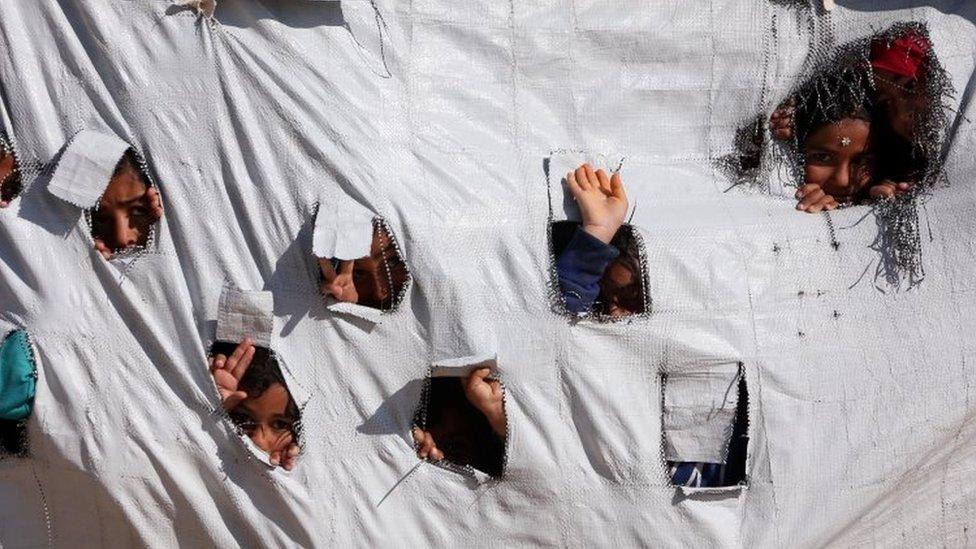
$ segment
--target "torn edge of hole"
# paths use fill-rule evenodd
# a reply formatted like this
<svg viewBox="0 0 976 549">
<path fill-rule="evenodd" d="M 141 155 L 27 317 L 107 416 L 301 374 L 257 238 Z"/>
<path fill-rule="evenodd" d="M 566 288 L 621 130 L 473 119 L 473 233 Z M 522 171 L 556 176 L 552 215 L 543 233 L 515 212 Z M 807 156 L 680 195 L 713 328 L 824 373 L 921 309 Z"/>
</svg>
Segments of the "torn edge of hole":
<svg viewBox="0 0 976 549">
<path fill-rule="evenodd" d="M 9 172 L 0 178 L 0 202 L 6 202 L 8 204 L 21 195 L 24 189 L 24 181 L 22 165 L 22 160 L 13 141 L 4 130 L 0 130 L 0 163 L 4 159 L 8 157 L 12 159 L 12 165 Z"/>
<path fill-rule="evenodd" d="M 0 343 L 0 457 L 28 457 L 30 453 L 30 442 L 27 429 L 27 422 L 34 410 L 36 393 L 39 377 L 38 356 L 34 339 L 26 329 L 18 328 L 8 332 Z"/>
<path fill-rule="evenodd" d="M 736 407 L 731 422 L 726 429 L 726 440 L 724 444 L 725 459 L 722 464 L 701 462 L 681 462 L 668 460 L 666 453 L 668 430 L 663 427 L 667 408 L 666 399 L 669 372 L 665 371 L 660 372 L 661 437 L 660 457 L 667 485 L 678 490 L 685 496 L 730 493 L 747 489 L 751 483 L 749 468 L 751 461 L 751 407 L 744 363 L 738 360 L 734 384 L 737 392 Z M 675 484 L 674 478 L 678 473 L 678 467 L 687 467 L 688 476 L 686 483 Z M 715 475 L 719 477 L 714 484 L 702 486 L 706 475 Z"/>
<path fill-rule="evenodd" d="M 508 414 L 508 390 L 498 371 L 495 359 L 480 355 L 434 362 L 428 369 L 422 389 L 420 402 L 415 412 L 409 439 L 414 441 L 413 450 L 415 457 L 444 469 L 474 480 L 480 483 L 502 480 L 507 470 L 512 427 Z M 457 401 L 462 400 L 470 408 L 469 415 L 472 409 L 484 422 L 482 435 L 499 437 L 490 427 L 486 416 L 469 401 L 462 384 L 467 376 L 476 369 L 487 366 L 491 368 L 491 372 L 487 379 L 499 382 L 501 390 L 501 404 L 505 422 L 505 435 L 502 441 L 501 455 L 497 467 L 484 467 L 495 471 L 482 470 L 469 463 L 459 463 L 447 457 L 448 450 L 442 450 L 445 454 L 445 458 L 437 461 L 417 457 L 419 446 L 413 435 L 414 429 L 427 430 L 430 412 L 431 396 L 435 389 L 434 384 L 441 385 L 437 391 L 447 390 L 456 391 L 461 395 L 453 397 Z M 457 388 L 447 385 L 451 379 L 457 380 Z M 450 375 L 453 368 L 454 375 Z"/>
</svg>

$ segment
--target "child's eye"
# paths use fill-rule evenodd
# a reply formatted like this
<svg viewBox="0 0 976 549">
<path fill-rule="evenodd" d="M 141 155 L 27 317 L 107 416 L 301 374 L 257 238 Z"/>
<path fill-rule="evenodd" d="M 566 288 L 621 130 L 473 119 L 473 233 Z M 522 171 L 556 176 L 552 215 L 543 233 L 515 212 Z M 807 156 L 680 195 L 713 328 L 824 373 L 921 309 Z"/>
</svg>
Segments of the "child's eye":
<svg viewBox="0 0 976 549">
<path fill-rule="evenodd" d="M 291 430 L 292 426 L 290 422 L 281 419 L 273 420 L 271 425 L 273 429 L 280 431 L 284 431 Z"/>
<path fill-rule="evenodd" d="M 830 154 L 823 152 L 811 152 L 806 155 L 806 159 L 808 163 L 821 164 L 826 164 L 831 162 L 832 158 Z"/>
</svg>

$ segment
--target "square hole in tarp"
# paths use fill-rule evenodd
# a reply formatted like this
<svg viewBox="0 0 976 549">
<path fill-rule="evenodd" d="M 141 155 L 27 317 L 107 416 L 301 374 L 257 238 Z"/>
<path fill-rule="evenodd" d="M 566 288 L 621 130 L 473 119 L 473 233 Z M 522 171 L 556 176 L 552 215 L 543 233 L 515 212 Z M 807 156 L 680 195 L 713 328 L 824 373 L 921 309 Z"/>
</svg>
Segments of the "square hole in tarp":
<svg viewBox="0 0 976 549">
<path fill-rule="evenodd" d="M 500 477 L 504 472 L 506 449 L 506 437 L 497 435 L 486 416 L 471 402 L 466 394 L 463 377 L 429 377 L 425 386 L 420 405 L 415 418 L 414 427 L 427 433 L 435 439 L 437 448 L 443 452 L 445 462 L 439 462 L 449 467 L 455 466 L 463 470 L 469 467 L 493 477 Z"/>
<path fill-rule="evenodd" d="M 320 284 L 322 293 L 334 298 L 340 303 L 345 302 L 386 312 L 396 311 L 409 288 L 411 276 L 399 245 L 389 226 L 382 218 L 376 217 L 373 221 L 373 233 L 371 238 L 369 255 L 354 260 L 320 259 Z M 344 285 L 337 281 L 346 280 L 352 283 L 352 292 Z M 331 267 L 332 272 L 327 276 L 325 271 Z"/>
<path fill-rule="evenodd" d="M 699 488 L 726 488 L 746 485 L 748 481 L 746 471 L 748 456 L 749 432 L 749 400 L 747 384 L 743 374 L 737 382 L 738 399 L 727 447 L 726 458 L 723 463 L 683 462 L 667 461 L 667 468 L 671 482 L 676 487 Z"/>
<path fill-rule="evenodd" d="M 612 320 L 633 315 L 642 315 L 651 311 L 651 301 L 647 290 L 648 282 L 643 242 L 634 227 L 628 224 L 623 224 L 609 243 L 618 250 L 619 255 L 608 264 L 600 281 L 600 292 L 590 311 L 581 311 L 582 314 L 591 313 L 600 321 Z M 566 304 L 563 298 L 556 261 L 568 246 L 580 224 L 573 221 L 555 221 L 550 224 L 550 238 L 553 267 L 554 284 L 558 290 L 559 309 L 575 317 L 572 311 L 566 311 Z"/>
</svg>

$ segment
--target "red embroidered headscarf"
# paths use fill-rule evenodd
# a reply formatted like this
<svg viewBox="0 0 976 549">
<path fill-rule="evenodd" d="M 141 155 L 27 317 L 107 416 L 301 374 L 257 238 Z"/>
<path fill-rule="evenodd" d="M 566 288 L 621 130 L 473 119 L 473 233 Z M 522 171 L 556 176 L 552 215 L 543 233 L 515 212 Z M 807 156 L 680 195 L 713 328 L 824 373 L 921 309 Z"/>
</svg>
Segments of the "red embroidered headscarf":
<svg viewBox="0 0 976 549">
<path fill-rule="evenodd" d="M 931 49 L 931 44 L 927 38 L 916 31 L 909 31 L 893 40 L 883 37 L 875 38 L 871 45 L 871 65 L 876 70 L 885 70 L 900 76 L 916 79 L 920 77 L 920 71 L 924 68 L 928 53 Z"/>
</svg>

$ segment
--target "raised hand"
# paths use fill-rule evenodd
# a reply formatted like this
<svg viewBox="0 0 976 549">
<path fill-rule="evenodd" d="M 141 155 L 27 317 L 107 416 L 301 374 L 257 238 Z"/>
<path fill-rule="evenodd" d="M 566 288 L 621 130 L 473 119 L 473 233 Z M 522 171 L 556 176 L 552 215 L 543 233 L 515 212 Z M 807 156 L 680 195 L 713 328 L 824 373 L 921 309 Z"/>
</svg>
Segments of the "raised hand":
<svg viewBox="0 0 976 549">
<path fill-rule="evenodd" d="M 356 289 L 353 278 L 354 260 L 340 261 L 338 273 L 333 266 L 331 260 L 327 259 L 319 259 L 320 268 L 322 271 L 324 279 L 319 289 L 323 295 L 331 295 L 337 300 L 341 302 L 357 303 L 359 299 L 358 292 Z"/>
<path fill-rule="evenodd" d="M 897 183 L 890 180 L 886 180 L 879 184 L 871 186 L 869 190 L 869 196 L 873 199 L 882 199 L 904 194 L 912 190 L 912 183 L 902 182 Z"/>
<path fill-rule="evenodd" d="M 822 211 L 829 211 L 834 209 L 839 205 L 834 197 L 824 192 L 820 185 L 812 184 L 805 184 L 798 189 L 795 196 L 798 200 L 797 209 L 809 213 L 818 213 Z"/>
<path fill-rule="evenodd" d="M 420 459 L 429 459 L 432 461 L 440 461 L 445 457 L 442 451 L 437 448 L 434 438 L 430 432 L 423 430 L 418 427 L 413 427 L 412 434 L 417 450 L 417 454 Z"/>
<path fill-rule="evenodd" d="M 220 396 L 223 408 L 228 411 L 232 410 L 248 397 L 247 393 L 238 389 L 240 380 L 249 367 L 255 353 L 255 348 L 250 338 L 245 338 L 229 357 L 219 354 L 211 358 L 210 365 L 210 370 L 212 374 Z"/>
<path fill-rule="evenodd" d="M 769 128 L 772 135 L 778 140 L 787 141 L 793 138 L 795 130 L 795 117 L 796 104 L 795 100 L 791 98 L 780 105 L 772 114 L 769 121 Z"/>
<path fill-rule="evenodd" d="M 490 367 L 483 367 L 472 371 L 464 381 L 464 388 L 466 397 L 471 404 L 485 415 L 493 431 L 500 437 L 505 438 L 507 430 L 507 423 L 504 410 L 503 391 L 499 380 L 488 379 L 491 373 Z"/>
<path fill-rule="evenodd" d="M 583 230 L 608 245 L 623 223 L 628 207 L 628 201 L 618 172 L 609 178 L 603 170 L 594 171 L 589 164 L 584 164 L 566 176 L 566 184 L 579 207 L 583 218 Z"/>
<path fill-rule="evenodd" d="M 113 255 L 113 251 L 99 238 L 94 238 L 94 246 L 97 252 L 106 260 L 110 260 Z"/>
</svg>

